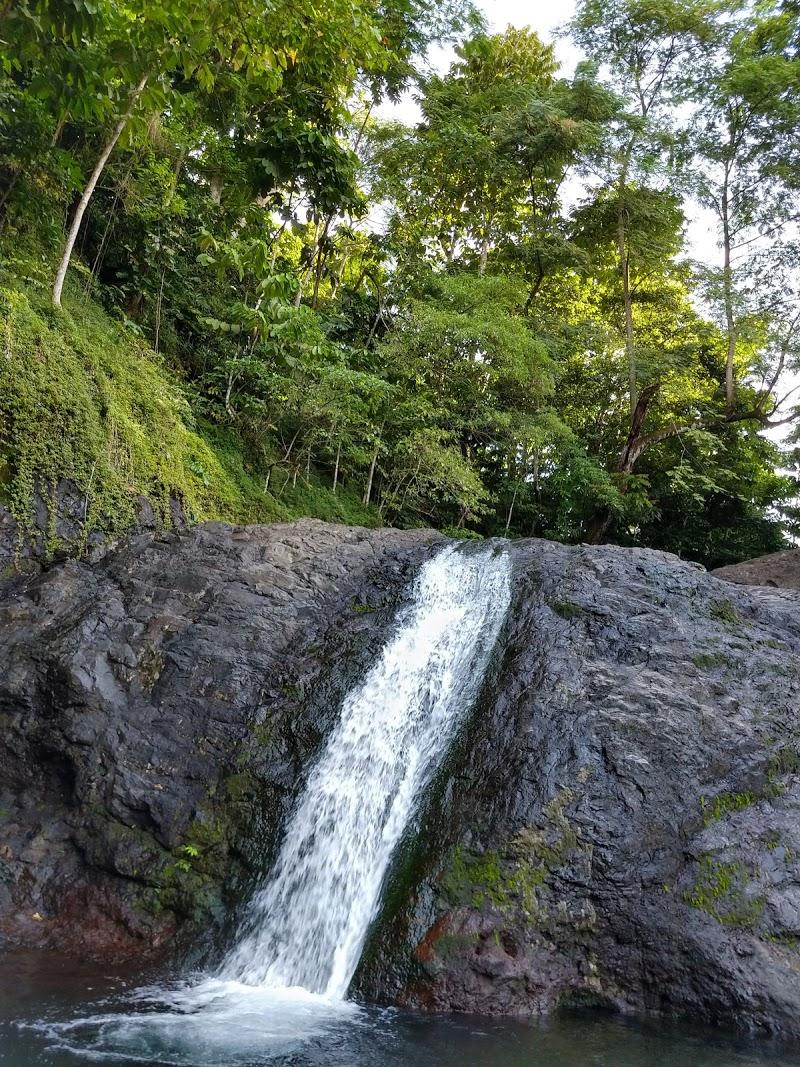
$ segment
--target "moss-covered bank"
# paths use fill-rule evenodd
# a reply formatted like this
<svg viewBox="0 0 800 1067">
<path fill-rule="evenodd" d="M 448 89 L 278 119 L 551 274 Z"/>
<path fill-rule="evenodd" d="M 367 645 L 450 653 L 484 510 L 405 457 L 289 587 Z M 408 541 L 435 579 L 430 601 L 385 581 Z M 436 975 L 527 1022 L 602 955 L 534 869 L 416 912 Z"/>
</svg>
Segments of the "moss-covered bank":
<svg viewBox="0 0 800 1067">
<path fill-rule="evenodd" d="M 57 524 L 56 487 L 66 482 L 73 486 L 80 501 L 76 535 L 70 547 L 79 551 L 92 532 L 117 533 L 137 523 L 145 497 L 153 509 L 156 525 L 172 525 L 174 502 L 190 522 L 217 519 L 252 522 L 273 522 L 306 516 L 370 526 L 378 524 L 377 512 L 340 487 L 337 495 L 316 483 L 313 475 L 288 481 L 279 494 L 266 491 L 264 474 L 235 429 L 212 425 L 195 416 L 191 390 L 133 329 L 114 319 L 74 283 L 68 291 L 61 311 L 50 307 L 46 271 L 29 257 L 0 268 L 0 500 L 16 521 L 20 542 L 44 532 L 45 549 L 51 552 L 65 539 Z"/>
</svg>

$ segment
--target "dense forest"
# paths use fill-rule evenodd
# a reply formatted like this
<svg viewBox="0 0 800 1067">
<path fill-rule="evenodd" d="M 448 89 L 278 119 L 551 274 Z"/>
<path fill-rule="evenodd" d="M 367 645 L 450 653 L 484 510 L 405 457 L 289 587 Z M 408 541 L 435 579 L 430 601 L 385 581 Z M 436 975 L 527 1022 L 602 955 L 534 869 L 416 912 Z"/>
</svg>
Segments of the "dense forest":
<svg viewBox="0 0 800 1067">
<path fill-rule="evenodd" d="M 531 536 L 652 546 L 715 566 L 784 547 L 798 524 L 793 392 L 800 361 L 798 290 L 800 200 L 800 7 L 795 0 L 582 0 L 567 32 L 586 57 L 570 77 L 558 68 L 552 43 L 523 28 L 492 35 L 468 0 L 259 0 L 5 0 L 0 18 L 0 496 L 25 534 L 37 507 L 66 478 L 85 494 L 84 532 L 129 526 L 146 496 L 169 524 L 171 499 L 192 519 L 266 521 L 306 514 L 368 524 L 431 525 L 461 535 Z M 687 237 L 687 213 L 715 219 L 717 258 L 694 262 Z M 419 104 L 417 125 L 386 121 L 384 104 L 411 92 Z M 425 55 L 436 41 L 453 45 L 455 59 L 446 71 L 432 72 Z"/>
</svg>

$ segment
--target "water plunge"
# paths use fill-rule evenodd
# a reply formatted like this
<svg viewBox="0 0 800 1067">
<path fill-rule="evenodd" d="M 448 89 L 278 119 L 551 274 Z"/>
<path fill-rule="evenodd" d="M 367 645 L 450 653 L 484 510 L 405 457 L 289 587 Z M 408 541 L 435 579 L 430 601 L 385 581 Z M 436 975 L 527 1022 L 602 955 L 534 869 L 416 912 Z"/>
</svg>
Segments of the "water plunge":
<svg viewBox="0 0 800 1067">
<path fill-rule="evenodd" d="M 426 786 L 476 694 L 510 598 L 508 557 L 489 548 L 465 552 L 449 546 L 422 567 L 415 586 L 413 600 L 397 619 L 397 630 L 366 677 L 344 700 L 340 720 L 310 776 L 289 822 L 273 875 L 252 902 L 242 938 L 220 968 L 220 978 L 273 987 L 300 987 L 338 999 L 344 996 L 357 965 L 391 857 Z"/>
</svg>

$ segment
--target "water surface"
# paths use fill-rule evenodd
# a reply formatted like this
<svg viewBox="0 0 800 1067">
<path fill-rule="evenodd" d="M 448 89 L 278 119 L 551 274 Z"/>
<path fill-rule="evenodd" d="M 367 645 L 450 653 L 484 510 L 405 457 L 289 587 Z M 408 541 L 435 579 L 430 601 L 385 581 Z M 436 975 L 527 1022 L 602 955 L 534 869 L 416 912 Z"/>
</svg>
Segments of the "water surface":
<svg viewBox="0 0 800 1067">
<path fill-rule="evenodd" d="M 252 988 L 248 1005 L 239 992 L 202 1008 L 181 1011 L 182 981 L 157 981 L 157 976 L 98 970 L 50 955 L 8 954 L 0 963 L 0 1063 L 5 1067 L 76 1067 L 81 1064 L 166 1065 L 189 1067 L 387 1067 L 798 1067 L 800 1051 L 745 1040 L 724 1032 L 654 1021 L 638 1022 L 600 1013 L 574 1012 L 543 1022 L 487 1019 L 469 1016 L 429 1016 L 331 1001 L 298 992 L 296 996 Z M 171 1009 L 165 1002 L 170 990 L 175 997 Z M 196 998 L 197 983 L 190 986 Z"/>
</svg>

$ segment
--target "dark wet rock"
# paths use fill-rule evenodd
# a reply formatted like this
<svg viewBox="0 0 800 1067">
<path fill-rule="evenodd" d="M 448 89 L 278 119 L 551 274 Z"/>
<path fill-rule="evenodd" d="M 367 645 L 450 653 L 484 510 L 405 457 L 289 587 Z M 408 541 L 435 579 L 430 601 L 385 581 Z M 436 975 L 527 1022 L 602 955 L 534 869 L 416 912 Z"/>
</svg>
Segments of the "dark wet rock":
<svg viewBox="0 0 800 1067">
<path fill-rule="evenodd" d="M 630 1011 L 662 1012 L 800 1036 L 800 599 L 793 591 L 732 585 L 663 553 L 528 541 L 513 543 L 514 602 L 477 706 L 420 812 L 396 862 L 355 983 L 369 997 L 433 1009 L 526 1014 L 587 1001 Z M 9 585 L 0 606 L 0 915 L 8 937 L 106 954 L 143 950 L 199 928 L 218 931 L 271 858 L 291 797 L 336 715 L 341 698 L 382 646 L 411 577 L 439 543 L 431 532 L 369 531 L 308 523 L 240 529 L 213 523 L 182 534 L 143 534 L 93 564 L 68 561 Z"/>
<path fill-rule="evenodd" d="M 138 533 L 162 527 L 151 501 L 144 495 L 137 497 L 136 520 L 126 531 L 114 533 L 97 529 L 86 529 L 90 498 L 70 479 L 61 479 L 52 491 L 39 486 L 33 491 L 28 524 L 22 529 L 7 505 L 0 502 L 0 581 L 20 573 L 25 574 L 37 573 L 54 560 L 78 556 L 90 560 L 97 560 L 104 554 Z M 175 531 L 186 530 L 188 522 L 180 501 L 173 496 L 168 500 L 170 528 Z"/>
<path fill-rule="evenodd" d="M 103 954 L 145 951 L 166 942 L 187 920 L 208 929 L 219 924 L 269 859 L 277 830 L 298 778 L 334 718 L 344 690 L 379 648 L 409 580 L 440 537 L 430 532 L 367 531 L 308 521 L 291 526 L 237 528 L 211 523 L 188 532 L 141 535 L 92 564 L 69 559 L 35 577 L 8 582 L 0 608 L 0 924 L 11 939 Z"/>
<path fill-rule="evenodd" d="M 738 564 L 723 567 L 711 572 L 716 576 L 727 581 L 741 584 L 800 589 L 800 549 L 791 549 L 755 558 Z"/>
<path fill-rule="evenodd" d="M 786 591 L 752 590 L 728 584 L 666 554 L 609 547 L 567 547 L 539 541 L 514 544 L 515 590 L 504 642 L 468 736 L 463 738 L 394 874 L 381 918 L 364 956 L 357 984 L 366 995 L 421 1007 L 484 1013 L 540 1013 L 564 1003 L 595 1003 L 629 1011 L 681 1014 L 756 1029 L 800 1035 L 800 595 Z"/>
</svg>

